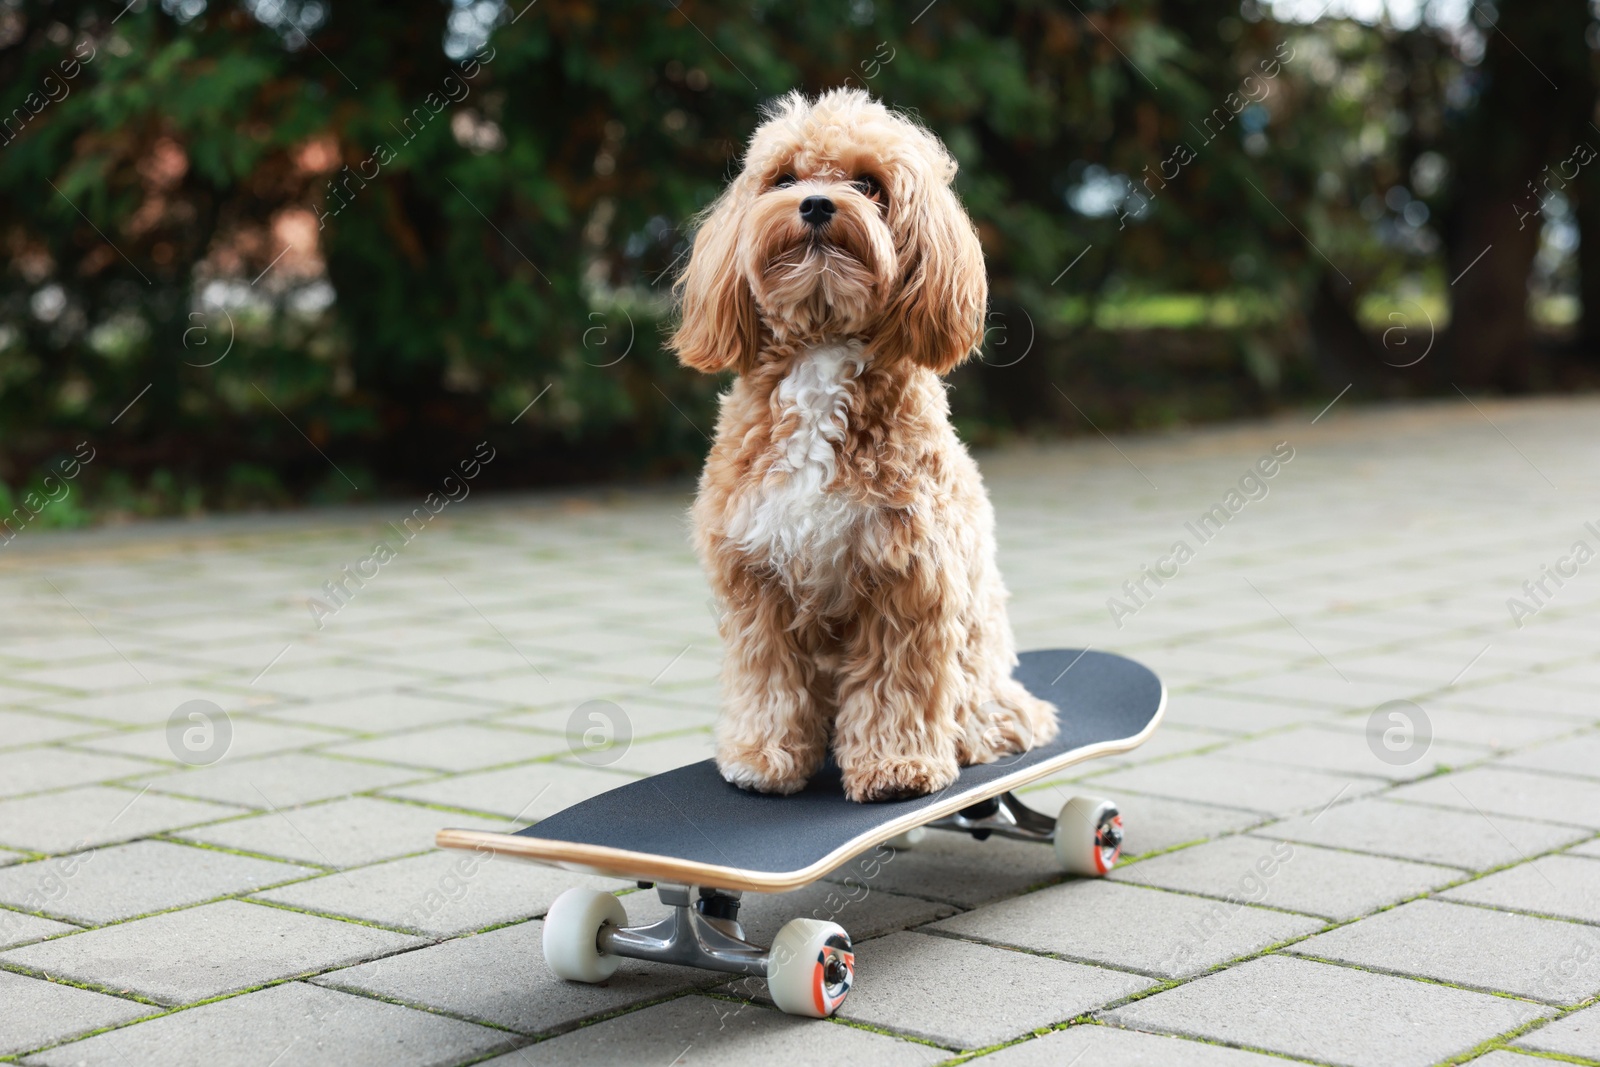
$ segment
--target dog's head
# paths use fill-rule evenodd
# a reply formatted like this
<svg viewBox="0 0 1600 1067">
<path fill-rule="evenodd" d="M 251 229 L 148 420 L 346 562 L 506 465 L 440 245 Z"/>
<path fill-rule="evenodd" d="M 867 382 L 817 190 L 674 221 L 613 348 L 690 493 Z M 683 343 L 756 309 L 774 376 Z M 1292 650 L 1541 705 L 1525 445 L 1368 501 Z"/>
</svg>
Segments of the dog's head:
<svg viewBox="0 0 1600 1067">
<path fill-rule="evenodd" d="M 950 187 L 957 163 L 933 134 L 856 90 L 839 89 L 811 101 L 796 91 L 775 102 L 754 134 L 741 172 L 701 220 L 687 267 L 678 281 L 683 317 L 671 343 L 684 364 L 706 372 L 753 369 L 764 330 L 778 341 L 798 344 L 859 338 L 871 361 L 909 360 L 943 374 L 963 360 L 980 342 L 988 290 L 982 252 L 975 230 Z"/>
</svg>

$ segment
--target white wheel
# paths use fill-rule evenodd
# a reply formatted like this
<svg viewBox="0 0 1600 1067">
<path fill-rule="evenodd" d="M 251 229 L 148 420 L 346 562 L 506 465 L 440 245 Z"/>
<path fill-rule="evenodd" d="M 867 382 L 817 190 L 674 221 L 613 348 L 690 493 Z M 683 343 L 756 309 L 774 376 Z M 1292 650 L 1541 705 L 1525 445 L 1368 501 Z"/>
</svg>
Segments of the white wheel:
<svg viewBox="0 0 1600 1067">
<path fill-rule="evenodd" d="M 922 827 L 916 827 L 888 840 L 885 844 L 898 851 L 913 849 L 926 837 L 926 829 Z"/>
<path fill-rule="evenodd" d="M 1122 819 L 1116 804 L 1103 798 L 1077 796 L 1070 799 L 1063 807 L 1057 819 L 1054 841 L 1056 855 L 1063 868 L 1069 873 L 1086 877 L 1099 877 L 1109 872 L 1119 859 L 1123 838 Z"/>
<path fill-rule="evenodd" d="M 834 923 L 798 917 L 784 925 L 774 941 L 767 965 L 769 991 L 776 1006 L 785 1013 L 818 1018 L 831 1016 L 844 1000 L 853 982 L 854 955 L 850 938 L 843 928 Z"/>
<path fill-rule="evenodd" d="M 598 936 L 603 925 L 626 926 L 627 918 L 623 903 L 613 894 L 585 888 L 573 888 L 565 891 L 554 901 L 544 919 L 543 934 L 543 950 L 547 965 L 554 974 L 563 979 L 588 983 L 603 982 L 614 973 L 620 962 L 620 957 L 603 954 L 598 947 Z"/>
</svg>

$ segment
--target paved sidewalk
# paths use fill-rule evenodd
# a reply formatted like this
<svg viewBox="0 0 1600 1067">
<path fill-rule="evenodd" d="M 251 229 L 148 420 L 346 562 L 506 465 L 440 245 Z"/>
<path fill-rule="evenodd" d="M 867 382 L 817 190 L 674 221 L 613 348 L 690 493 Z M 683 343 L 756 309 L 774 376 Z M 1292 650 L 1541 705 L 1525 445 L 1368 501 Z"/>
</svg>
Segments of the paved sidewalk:
<svg viewBox="0 0 1600 1067">
<path fill-rule="evenodd" d="M 1021 646 L 1089 646 L 1132 654 L 1160 671 L 1172 691 L 1166 723 L 1145 748 L 1029 794 L 1047 812 L 1075 790 L 1107 794 L 1124 805 L 1132 860 L 1101 882 L 1063 879 L 1042 847 L 935 835 L 858 888 L 831 881 L 785 897 L 749 898 L 748 926 L 767 937 L 789 916 L 829 907 L 858 940 L 859 982 L 839 1019 L 817 1023 L 776 1014 L 755 984 L 629 960 L 604 987 L 569 986 L 547 973 L 539 950 L 541 914 L 568 885 L 612 885 L 638 918 L 660 905 L 620 884 L 431 848 L 437 827 L 515 828 L 622 781 L 708 755 L 719 653 L 705 587 L 686 542 L 682 491 L 467 500 L 404 533 L 413 505 L 62 535 L 26 528 L 0 555 L 0 1057 L 38 1065 L 214 1065 L 939 1063 L 976 1053 L 985 1065 L 1326 1064 L 1535 1066 L 1545 1054 L 1600 1065 L 1600 539 L 1600 401 L 1352 408 L 1223 430 L 1012 449 L 980 457 L 998 510 L 1002 558 Z M 632 738 L 595 758 L 582 745 L 592 729 Z"/>
</svg>

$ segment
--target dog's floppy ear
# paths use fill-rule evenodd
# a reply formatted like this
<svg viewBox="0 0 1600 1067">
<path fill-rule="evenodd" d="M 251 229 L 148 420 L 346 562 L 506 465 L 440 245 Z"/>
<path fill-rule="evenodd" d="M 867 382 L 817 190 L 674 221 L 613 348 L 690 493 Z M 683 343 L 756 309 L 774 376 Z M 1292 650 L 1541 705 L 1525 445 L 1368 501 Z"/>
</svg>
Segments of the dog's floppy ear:
<svg viewBox="0 0 1600 1067">
<path fill-rule="evenodd" d="M 754 298 L 737 262 L 744 198 L 740 183 L 736 182 L 704 213 L 697 230 L 689 262 L 676 283 L 682 318 L 669 343 L 684 365 L 708 373 L 748 367 L 755 358 L 759 326 Z"/>
<path fill-rule="evenodd" d="M 908 358 L 943 376 L 964 360 L 981 343 L 988 290 L 982 247 L 975 229 L 948 183 L 956 165 L 947 159 L 945 181 L 936 176 L 919 176 L 918 187 L 901 200 L 898 231 L 903 277 L 898 297 L 890 303 L 872 345 L 881 356 Z"/>
</svg>

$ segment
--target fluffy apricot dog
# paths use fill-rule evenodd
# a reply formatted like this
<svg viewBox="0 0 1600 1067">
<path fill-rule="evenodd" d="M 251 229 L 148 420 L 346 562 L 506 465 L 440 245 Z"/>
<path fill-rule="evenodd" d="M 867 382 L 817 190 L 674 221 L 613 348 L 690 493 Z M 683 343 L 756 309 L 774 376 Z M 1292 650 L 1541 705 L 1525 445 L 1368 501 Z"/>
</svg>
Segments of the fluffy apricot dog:
<svg viewBox="0 0 1600 1067">
<path fill-rule="evenodd" d="M 957 165 L 935 135 L 856 90 L 833 90 L 813 101 L 793 92 L 771 107 L 754 135 L 741 172 L 704 216 L 678 286 L 683 315 L 672 344 L 683 364 L 704 372 L 738 372 L 721 402 L 716 434 L 692 511 L 694 539 L 720 608 L 725 705 L 716 732 L 717 765 L 728 782 L 766 792 L 795 793 L 824 762 L 831 742 L 850 799 L 870 801 L 927 793 L 949 785 L 963 764 L 988 762 L 1055 737 L 1056 711 L 1010 678 L 1016 658 L 994 551 L 993 514 L 976 466 L 952 429 L 942 377 L 980 343 L 988 292 L 983 255 L 976 231 L 950 187 Z"/>
</svg>

